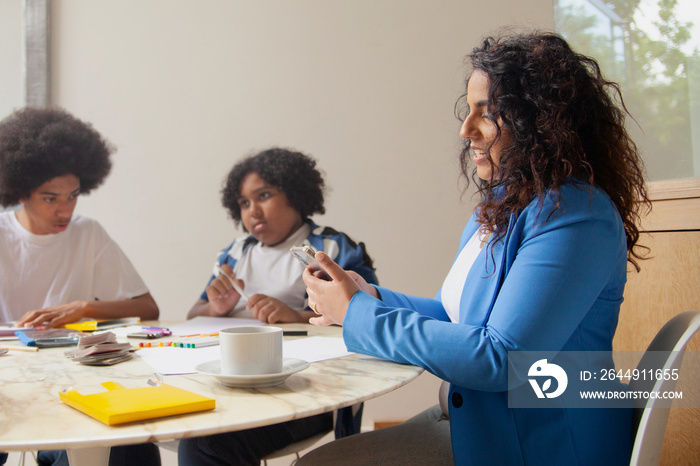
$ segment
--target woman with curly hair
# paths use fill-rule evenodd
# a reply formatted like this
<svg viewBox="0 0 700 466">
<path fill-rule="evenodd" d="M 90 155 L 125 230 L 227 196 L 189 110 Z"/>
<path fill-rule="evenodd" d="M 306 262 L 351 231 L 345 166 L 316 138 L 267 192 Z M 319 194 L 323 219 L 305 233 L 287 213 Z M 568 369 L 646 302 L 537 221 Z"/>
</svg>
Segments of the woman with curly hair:
<svg viewBox="0 0 700 466">
<path fill-rule="evenodd" d="M 456 258 L 435 299 L 414 297 L 369 285 L 319 252 L 316 257 L 333 281 L 324 281 L 305 270 L 304 277 L 310 302 L 323 316 L 311 319 L 316 325 L 342 324 L 345 343 L 349 350 L 423 367 L 444 380 L 438 406 L 398 426 L 333 442 L 305 456 L 298 464 L 493 464 L 509 465 L 628 464 L 631 451 L 632 418 L 626 402 L 609 409 L 574 406 L 567 397 L 555 398 L 567 387 L 563 377 L 536 382 L 543 399 L 534 390 L 538 368 L 569 363 L 567 369 L 613 369 L 612 346 L 629 263 L 637 267 L 640 208 L 648 206 L 639 151 L 624 128 L 626 111 L 617 85 L 604 79 L 595 60 L 576 53 L 556 34 L 538 33 L 486 40 L 468 56 L 473 69 L 468 79 L 460 134 L 466 143 L 460 157 L 463 176 L 476 178 L 481 199 L 463 233 Z M 509 358 L 531 354 L 526 352 L 547 352 L 552 361 L 515 368 L 509 381 Z M 624 393 L 626 385 L 611 381 L 605 388 Z M 531 406 L 511 406 L 511 400 L 533 400 Z M 569 371 L 569 386 L 578 374 Z"/>
<path fill-rule="evenodd" d="M 290 247 L 305 245 L 326 253 L 345 268 L 353 271 L 370 283 L 377 283 L 372 261 L 362 243 L 357 244 L 346 235 L 331 228 L 318 226 L 309 218 L 314 214 L 324 214 L 324 180 L 313 159 L 302 153 L 280 148 L 271 148 L 238 162 L 231 170 L 222 191 L 222 203 L 236 224 L 242 224 L 248 235 L 237 239 L 220 252 L 205 290 L 189 312 L 189 318 L 199 315 L 240 317 L 251 317 L 267 323 L 286 322 L 307 322 L 314 313 L 307 305 L 302 274 L 305 267 L 290 254 Z M 260 465 L 261 458 L 290 444 L 332 429 L 333 417 L 331 412 L 264 427 L 197 438 L 180 440 L 177 459 L 181 465 Z M 338 410 L 335 428 L 336 438 L 359 433 L 362 411 L 362 404 Z M 240 295 L 230 281 L 234 279 L 248 297 Z"/>
<path fill-rule="evenodd" d="M 26 108 L 15 112 L 0 123 L 0 204 L 5 207 L 19 204 L 21 209 L 0 212 L 0 273 L 4 278 L 0 282 L 0 318 L 4 321 L 16 321 L 18 327 L 52 327 L 86 318 L 105 319 L 134 316 L 147 320 L 158 319 L 159 310 L 147 287 L 125 254 L 96 220 L 73 214 L 79 196 L 90 192 L 103 182 L 111 169 L 110 155 L 112 150 L 102 136 L 89 125 L 60 109 Z M 147 459 L 149 463 L 161 464 L 157 447 L 148 444 L 112 448 L 110 464 L 130 464 L 139 459 Z M 38 456 L 39 464 L 68 465 L 66 451 L 41 451 Z"/>
<path fill-rule="evenodd" d="M 14 113 L 0 123 L 0 203 L 5 207 L 21 204 L 20 210 L 0 213 L 0 236 L 4 237 L 0 249 L 0 269 L 5 276 L 14 278 L 0 282 L 0 317 L 6 321 L 17 321 L 17 326 L 38 327 L 52 327 L 86 318 L 101 319 L 135 316 L 147 320 L 158 319 L 159 311 L 145 284 L 127 257 L 96 221 L 73 214 L 79 196 L 90 192 L 102 183 L 111 169 L 110 148 L 101 135 L 90 126 L 60 109 L 25 108 Z"/>
</svg>

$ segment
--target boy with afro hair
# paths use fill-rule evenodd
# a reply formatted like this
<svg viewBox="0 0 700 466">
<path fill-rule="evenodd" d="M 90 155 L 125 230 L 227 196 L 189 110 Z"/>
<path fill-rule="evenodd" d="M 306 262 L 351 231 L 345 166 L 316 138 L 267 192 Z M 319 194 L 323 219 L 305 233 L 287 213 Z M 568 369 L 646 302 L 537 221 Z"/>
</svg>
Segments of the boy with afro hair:
<svg viewBox="0 0 700 466">
<path fill-rule="evenodd" d="M 79 196 L 90 192 L 101 184 L 110 172 L 112 147 L 89 125 L 58 108 L 23 108 L 0 122 L 0 205 L 6 207 L 20 205 L 19 210 L 0 211 L 0 275 L 7 277 L 0 282 L 0 320 L 13 321 L 20 327 L 48 328 L 84 319 L 108 319 L 131 316 L 153 321 L 159 317 L 159 309 L 145 284 L 127 257 L 97 221 L 73 214 Z M 158 449 L 153 444 L 113 447 L 110 454 L 110 465 L 131 464 L 146 458 L 149 464 L 161 464 Z M 66 451 L 39 451 L 38 465 L 68 465 Z"/>
<path fill-rule="evenodd" d="M 14 113 L 0 123 L 0 204 L 5 207 L 20 204 L 20 210 L 0 212 L 0 236 L 4 237 L 0 250 L 0 271 L 14 279 L 0 282 L 0 319 L 7 321 L 16 321 L 19 326 L 52 327 L 86 318 L 101 319 L 136 316 L 146 320 L 158 319 L 159 311 L 145 284 L 127 257 L 96 221 L 73 214 L 79 196 L 90 192 L 103 182 L 111 168 L 109 144 L 93 128 L 60 109 L 25 108 Z"/>
</svg>

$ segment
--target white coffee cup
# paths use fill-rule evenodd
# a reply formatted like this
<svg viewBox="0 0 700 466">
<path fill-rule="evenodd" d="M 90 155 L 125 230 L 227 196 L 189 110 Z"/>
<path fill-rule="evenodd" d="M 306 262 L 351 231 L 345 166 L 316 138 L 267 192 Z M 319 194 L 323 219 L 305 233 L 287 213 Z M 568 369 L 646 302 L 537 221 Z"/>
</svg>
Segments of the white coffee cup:
<svg viewBox="0 0 700 466">
<path fill-rule="evenodd" d="M 264 326 L 254 327 L 237 327 L 220 330 L 219 337 L 221 356 L 221 374 L 226 375 L 256 375 L 281 373 L 283 365 L 283 352 L 282 348 L 283 336 L 283 328 Z"/>
</svg>

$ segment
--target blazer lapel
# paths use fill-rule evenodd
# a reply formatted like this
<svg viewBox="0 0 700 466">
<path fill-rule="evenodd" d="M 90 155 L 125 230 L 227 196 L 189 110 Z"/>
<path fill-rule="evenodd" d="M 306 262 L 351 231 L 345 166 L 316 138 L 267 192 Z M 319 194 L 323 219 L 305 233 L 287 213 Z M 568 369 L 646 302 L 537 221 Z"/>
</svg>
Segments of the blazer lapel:
<svg viewBox="0 0 700 466">
<path fill-rule="evenodd" d="M 497 296 L 510 265 L 514 259 L 512 252 L 512 247 L 508 247 L 511 236 L 518 217 L 513 213 L 509 220 L 508 229 L 505 236 L 495 243 L 487 243 L 481 250 L 469 272 L 466 281 L 470 286 L 464 286 L 460 303 L 460 323 L 464 323 L 479 326 L 485 326 L 488 320 Z"/>
</svg>

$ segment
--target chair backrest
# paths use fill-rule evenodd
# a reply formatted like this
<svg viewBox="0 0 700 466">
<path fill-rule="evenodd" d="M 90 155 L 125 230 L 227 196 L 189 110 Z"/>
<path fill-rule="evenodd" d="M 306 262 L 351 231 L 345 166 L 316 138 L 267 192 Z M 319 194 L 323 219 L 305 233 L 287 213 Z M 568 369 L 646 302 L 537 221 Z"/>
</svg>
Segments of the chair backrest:
<svg viewBox="0 0 700 466">
<path fill-rule="evenodd" d="M 664 374 L 673 374 L 673 370 L 680 371 L 684 349 L 694 334 L 700 330 L 700 311 L 689 311 L 677 315 L 664 325 L 654 338 L 637 366 L 640 374 L 655 374 L 651 377 L 640 377 L 636 380 L 630 380 L 630 391 L 657 392 L 674 391 L 677 383 L 677 377 L 669 376 L 664 378 Z M 636 433 L 630 465 L 659 465 L 663 440 L 672 399 L 650 398 L 635 400 L 634 425 Z M 662 377 L 657 377 L 655 372 L 660 369 Z"/>
<path fill-rule="evenodd" d="M 322 432 L 313 436 L 288 445 L 265 456 L 261 459 L 266 466 L 268 460 L 290 455 L 295 454 L 297 459 L 299 459 L 299 452 L 312 447 L 324 437 L 332 431 Z M 293 465 L 296 461 L 294 459 Z"/>
</svg>

